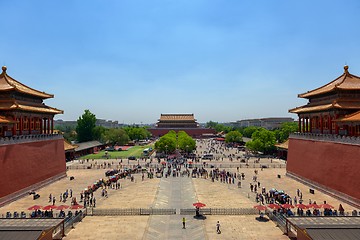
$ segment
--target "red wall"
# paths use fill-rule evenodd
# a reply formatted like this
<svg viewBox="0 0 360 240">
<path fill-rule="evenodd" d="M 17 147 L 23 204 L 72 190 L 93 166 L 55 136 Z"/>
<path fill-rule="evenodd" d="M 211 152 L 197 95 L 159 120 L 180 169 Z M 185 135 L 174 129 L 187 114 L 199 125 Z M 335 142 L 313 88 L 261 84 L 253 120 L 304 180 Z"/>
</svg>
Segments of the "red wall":
<svg viewBox="0 0 360 240">
<path fill-rule="evenodd" d="M 15 144 L 0 146 L 0 198 L 42 181 L 59 174 L 66 172 L 66 168 L 64 148 L 64 143 L 63 139 L 58 139 L 56 140 L 50 140 L 27 143 Z"/>
<path fill-rule="evenodd" d="M 287 171 L 307 179 L 321 184 L 330 188 L 346 194 L 357 199 L 360 199 L 360 193 L 359 189 L 360 183 L 360 146 L 345 144 L 307 140 L 294 139 L 290 138 L 289 144 L 287 166 Z"/>
<path fill-rule="evenodd" d="M 202 135 L 203 134 L 214 134 L 216 133 L 214 129 L 203 128 L 191 129 L 185 129 L 187 128 L 182 129 L 178 129 L 160 128 L 152 128 L 147 130 L 155 137 L 157 137 L 162 136 L 166 134 L 170 131 L 173 130 L 176 132 L 180 131 L 184 131 L 190 136 L 194 137 L 198 137 Z"/>
</svg>

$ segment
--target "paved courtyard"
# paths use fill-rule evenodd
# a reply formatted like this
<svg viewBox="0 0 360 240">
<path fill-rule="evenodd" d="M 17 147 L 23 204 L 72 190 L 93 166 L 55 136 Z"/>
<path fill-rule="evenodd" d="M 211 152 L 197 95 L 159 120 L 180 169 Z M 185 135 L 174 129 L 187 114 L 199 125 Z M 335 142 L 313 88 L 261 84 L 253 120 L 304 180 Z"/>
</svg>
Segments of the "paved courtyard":
<svg viewBox="0 0 360 240">
<path fill-rule="evenodd" d="M 215 215 L 208 215 L 205 220 L 199 220 L 190 215 L 177 215 L 124 216 L 87 216 L 70 231 L 64 239 L 150 239 L 271 239 L 288 239 L 272 221 L 260 222 L 256 220 L 257 215 L 241 215 L 237 216 Z M 173 208 L 177 209 L 186 208 L 192 208 L 192 203 L 199 201 L 205 203 L 207 208 L 252 208 L 255 204 L 255 193 L 251 192 L 249 186 L 253 182 L 254 170 L 250 163 L 249 168 L 226 168 L 227 171 L 246 174 L 239 189 L 236 179 L 235 184 L 222 183 L 216 180 L 212 182 L 210 178 L 167 177 L 150 179 L 146 177 L 142 181 L 141 174 L 134 174 L 135 180 L 125 179 L 120 180 L 121 189 L 108 189 L 108 197 L 101 197 L 101 189 L 97 190 L 94 195 L 97 200 L 96 209 L 125 208 Z M 60 194 L 67 189 L 72 189 L 74 196 L 80 199 L 80 192 L 99 179 L 105 178 L 105 172 L 109 167 L 102 167 L 98 169 L 75 169 L 67 171 L 68 177 L 53 183 L 36 191 L 41 197 L 35 200 L 29 195 L 0 208 L 0 215 L 9 212 L 19 211 L 31 212 L 26 209 L 36 204 L 44 206 L 49 204 L 48 197 L 50 193 L 54 195 L 58 202 Z M 294 197 L 298 188 L 302 191 L 305 204 L 310 199 L 320 204 L 325 201 L 337 208 L 341 202 L 336 199 L 318 191 L 311 195 L 307 186 L 287 177 L 285 168 L 271 167 L 262 170 L 258 169 L 257 180 L 261 183 L 261 187 L 280 189 Z M 240 159 L 231 161 L 227 156 L 210 163 L 235 164 L 240 163 Z M 260 159 L 261 162 L 271 164 L 279 164 L 284 162 L 276 159 Z M 112 163 L 119 164 L 119 160 L 98 160 L 96 164 Z M 225 154 L 235 154 L 241 158 L 243 153 L 233 150 L 228 150 Z M 221 236 L 216 233 L 216 221 L 221 223 Z M 346 212 L 351 212 L 354 208 L 346 204 L 342 203 Z M 75 167 L 83 168 L 84 164 L 74 161 L 71 165 Z M 182 229 L 182 216 L 186 218 L 186 229 Z M 258 158 L 250 158 L 249 162 L 255 162 Z M 206 151 L 205 145 L 203 149 L 199 147 L 198 151 Z M 69 200 L 61 204 L 70 205 Z M 75 177 L 70 181 L 69 176 Z"/>
</svg>

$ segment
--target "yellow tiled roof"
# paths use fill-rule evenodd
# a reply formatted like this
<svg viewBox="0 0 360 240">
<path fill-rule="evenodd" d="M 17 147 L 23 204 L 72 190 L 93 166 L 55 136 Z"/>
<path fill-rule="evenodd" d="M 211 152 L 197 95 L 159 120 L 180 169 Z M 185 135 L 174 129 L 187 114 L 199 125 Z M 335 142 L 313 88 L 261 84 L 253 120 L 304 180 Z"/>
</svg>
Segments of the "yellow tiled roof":
<svg viewBox="0 0 360 240">
<path fill-rule="evenodd" d="M 289 110 L 290 113 L 297 113 L 315 112 L 322 111 L 334 108 L 339 109 L 360 109 L 360 102 L 358 101 L 349 101 L 338 99 L 340 100 L 336 100 L 332 103 L 320 105 L 310 105 L 310 104 L 295 108 Z"/>
<path fill-rule="evenodd" d="M 69 143 L 69 142 L 64 139 L 64 149 L 65 151 L 72 150 L 73 150 L 78 147 L 77 145 L 73 145 Z"/>
<path fill-rule="evenodd" d="M 304 98 L 308 98 L 317 95 L 333 91 L 336 89 L 347 90 L 360 90 L 360 77 L 353 75 L 348 72 L 348 66 L 344 66 L 344 73 L 340 76 L 331 82 L 323 86 L 313 90 L 307 92 L 302 94 L 299 94 L 298 97 Z"/>
<path fill-rule="evenodd" d="M 289 141 L 290 140 L 286 140 L 285 142 L 278 144 L 275 145 L 276 147 L 284 149 L 288 149 Z"/>
<path fill-rule="evenodd" d="M 160 121 L 195 121 L 194 116 L 194 114 L 161 114 L 160 119 Z"/>
<path fill-rule="evenodd" d="M 0 116 L 0 123 L 5 124 L 13 123 L 17 123 L 15 120 L 8 118 L 4 116 Z"/>
<path fill-rule="evenodd" d="M 358 111 L 352 114 L 347 115 L 340 119 L 339 119 L 335 121 L 344 122 L 360 122 L 360 111 Z"/>
<path fill-rule="evenodd" d="M 24 102 L 15 101 L 11 100 L 13 101 L 0 101 L 0 110 L 14 110 L 16 109 L 25 111 L 36 112 L 48 113 L 55 114 L 62 114 L 63 112 L 64 111 L 54 108 L 50 107 L 44 104 L 39 105 L 35 105 L 31 106 Z"/>
<path fill-rule="evenodd" d="M 53 98 L 54 97 L 52 94 L 48 94 L 44 92 L 41 92 L 37 90 L 31 88 L 21 83 L 9 76 L 6 72 L 7 69 L 4 65 L 2 68 L 3 72 L 0 75 L 0 92 L 2 91 L 6 91 L 13 90 L 31 95 L 42 98 L 43 99 L 49 98 Z"/>
</svg>

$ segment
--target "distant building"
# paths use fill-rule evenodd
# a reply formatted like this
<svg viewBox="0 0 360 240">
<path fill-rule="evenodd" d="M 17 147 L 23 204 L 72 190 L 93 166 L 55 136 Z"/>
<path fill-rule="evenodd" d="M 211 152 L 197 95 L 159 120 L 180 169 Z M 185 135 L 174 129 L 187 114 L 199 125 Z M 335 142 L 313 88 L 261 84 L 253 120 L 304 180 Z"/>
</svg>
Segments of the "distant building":
<svg viewBox="0 0 360 240">
<path fill-rule="evenodd" d="M 215 134 L 215 130 L 207 128 L 201 128 L 194 117 L 194 114 L 161 114 L 160 118 L 157 123 L 155 128 L 151 128 L 147 129 L 152 133 L 153 136 L 159 137 L 164 135 L 173 129 L 175 132 L 181 131 L 185 131 L 189 135 L 193 137 L 200 137 L 206 134 Z"/>
<path fill-rule="evenodd" d="M 101 126 L 107 128 L 117 128 L 122 127 L 125 125 L 123 124 L 119 124 L 118 121 L 107 120 L 103 119 L 96 119 L 96 126 Z M 76 127 L 77 123 L 77 121 L 65 121 L 60 119 L 58 120 L 54 120 L 54 125 L 55 127 L 60 126 L 65 126 Z"/>
<path fill-rule="evenodd" d="M 231 126 L 236 127 L 261 127 L 270 130 L 276 129 L 281 127 L 281 124 L 287 122 L 294 122 L 294 120 L 293 118 L 283 117 L 274 117 L 272 118 L 267 118 L 253 119 L 249 119 L 241 120 L 234 122 L 230 123 Z"/>
</svg>

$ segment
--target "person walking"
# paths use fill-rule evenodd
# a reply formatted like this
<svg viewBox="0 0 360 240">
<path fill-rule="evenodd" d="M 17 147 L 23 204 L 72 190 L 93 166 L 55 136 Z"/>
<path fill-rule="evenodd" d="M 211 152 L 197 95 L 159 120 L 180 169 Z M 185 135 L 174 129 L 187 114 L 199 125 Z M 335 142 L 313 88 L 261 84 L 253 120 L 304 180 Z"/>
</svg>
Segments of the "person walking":
<svg viewBox="0 0 360 240">
<path fill-rule="evenodd" d="M 184 216 L 182 219 L 183 229 L 186 229 L 186 220 Z"/>
<path fill-rule="evenodd" d="M 217 234 L 221 234 L 220 225 L 219 221 L 217 221 L 216 228 Z"/>
</svg>

